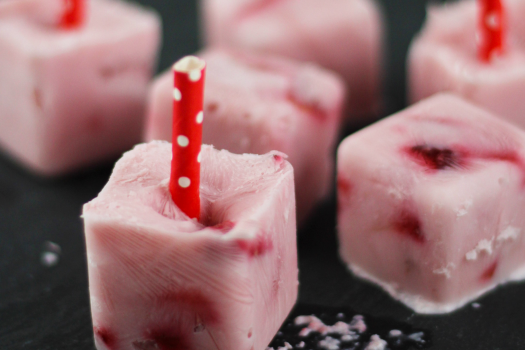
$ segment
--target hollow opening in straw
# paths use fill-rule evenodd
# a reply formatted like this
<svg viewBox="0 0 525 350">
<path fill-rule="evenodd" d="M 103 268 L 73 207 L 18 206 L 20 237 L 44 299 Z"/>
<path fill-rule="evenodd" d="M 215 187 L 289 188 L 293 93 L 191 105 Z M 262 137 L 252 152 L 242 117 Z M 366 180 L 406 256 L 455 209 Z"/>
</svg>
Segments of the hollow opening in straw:
<svg viewBox="0 0 525 350">
<path fill-rule="evenodd" d="M 205 68 L 205 62 L 201 59 L 195 56 L 187 56 L 178 61 L 174 66 L 174 70 L 178 72 L 185 73 L 191 73 L 191 72 L 196 70 L 200 71 Z"/>
</svg>

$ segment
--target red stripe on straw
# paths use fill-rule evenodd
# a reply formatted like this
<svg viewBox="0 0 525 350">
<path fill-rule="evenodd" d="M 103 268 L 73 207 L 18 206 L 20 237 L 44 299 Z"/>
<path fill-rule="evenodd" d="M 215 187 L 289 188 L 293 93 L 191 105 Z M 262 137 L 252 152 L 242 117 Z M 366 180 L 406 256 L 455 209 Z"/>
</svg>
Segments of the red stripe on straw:
<svg viewBox="0 0 525 350">
<path fill-rule="evenodd" d="M 172 143 L 173 155 L 171 167 L 170 190 L 174 202 L 188 217 L 200 219 L 200 157 L 202 138 L 203 104 L 206 65 L 204 61 L 194 56 L 187 56 L 176 63 L 173 68 L 174 74 L 173 115 L 173 130 Z"/>
<path fill-rule="evenodd" d="M 74 29 L 78 28 L 84 24 L 86 16 L 86 0 L 63 0 L 64 6 L 64 11 L 60 23 L 60 27 L 64 29 Z"/>
<path fill-rule="evenodd" d="M 506 12 L 501 0 L 478 0 L 479 8 L 479 27 L 478 50 L 478 54 L 480 59 L 485 62 L 490 62 L 494 55 L 500 54 L 504 51 L 507 28 L 506 27 Z"/>
</svg>

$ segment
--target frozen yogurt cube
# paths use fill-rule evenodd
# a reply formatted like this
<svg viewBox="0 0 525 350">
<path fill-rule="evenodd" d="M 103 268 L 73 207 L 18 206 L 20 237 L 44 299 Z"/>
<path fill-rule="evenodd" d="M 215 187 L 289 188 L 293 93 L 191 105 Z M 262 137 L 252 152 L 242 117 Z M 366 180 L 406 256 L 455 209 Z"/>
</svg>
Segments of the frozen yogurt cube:
<svg viewBox="0 0 525 350">
<path fill-rule="evenodd" d="M 453 95 L 439 94 L 361 131 L 345 139 L 338 150 L 338 225 L 341 256 L 354 273 L 381 285 L 393 296 L 419 313 L 440 313 L 452 311 L 502 283 L 525 278 L 525 218 L 522 213 L 525 206 L 525 134 L 517 128 Z"/>
<path fill-rule="evenodd" d="M 9 1 L 0 4 L 0 147 L 9 155 L 36 173 L 47 175 L 57 175 L 118 155 L 140 141 L 147 93 L 147 86 L 154 69 L 160 38 L 160 19 L 156 14 L 123 1 L 107 0 L 93 0 L 89 2 L 88 18 L 83 26 L 74 30 L 64 30 L 57 26 L 47 25 L 28 15 L 28 7 L 21 6 L 28 0 L 20 0 L 20 5 L 7 11 Z M 37 9 L 41 0 L 34 1 Z"/>
<path fill-rule="evenodd" d="M 189 219 L 172 201 L 168 186 L 171 158 L 171 143 L 157 141 L 137 146 L 118 161 L 108 183 L 96 199 L 85 205 L 83 212 L 87 249 L 92 316 L 97 350 L 131 350 L 214 349 L 265 350 L 294 304 L 297 296 L 298 280 L 293 169 L 280 152 L 274 152 L 263 155 L 236 155 L 207 146 L 202 147 L 201 196 L 201 222 Z"/>
<path fill-rule="evenodd" d="M 205 40 L 211 46 L 224 46 L 277 54 L 304 61 L 311 61 L 340 74 L 346 82 L 348 89 L 348 110 L 355 118 L 378 112 L 381 102 L 382 18 L 377 2 L 369 0 L 332 0 L 328 1 L 310 0 L 201 0 Z"/>
<path fill-rule="evenodd" d="M 331 185 L 334 167 L 332 156 L 338 134 L 344 100 L 344 85 L 336 75 L 313 65 L 265 55 L 258 55 L 218 49 L 199 54 L 207 63 L 204 109 L 203 142 L 239 154 L 245 153 L 262 154 L 275 150 L 286 153 L 294 169 L 297 193 L 298 219 L 303 219 L 315 204 L 327 195 Z M 146 133 L 146 140 L 171 140 L 172 134 L 173 78 L 171 70 L 159 77 L 152 86 L 149 100 Z"/>
<path fill-rule="evenodd" d="M 504 4 L 508 12 L 508 38 L 507 47 L 502 55 L 494 57 L 492 61 L 488 63 L 478 59 L 476 32 L 478 27 L 478 12 L 476 2 L 471 0 L 448 3 L 444 6 L 430 6 L 423 30 L 412 43 L 408 61 L 410 100 L 415 102 L 439 92 L 451 92 L 485 108 L 520 127 L 525 128 L 525 50 L 525 2 L 518 0 L 505 0 Z"/>
</svg>

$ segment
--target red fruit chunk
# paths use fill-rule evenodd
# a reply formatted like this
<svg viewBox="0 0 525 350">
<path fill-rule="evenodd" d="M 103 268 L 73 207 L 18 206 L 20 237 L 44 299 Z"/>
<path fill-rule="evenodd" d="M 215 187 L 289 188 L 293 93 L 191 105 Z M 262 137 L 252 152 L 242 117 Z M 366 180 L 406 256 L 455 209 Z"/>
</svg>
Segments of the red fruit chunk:
<svg viewBox="0 0 525 350">
<path fill-rule="evenodd" d="M 116 338 L 115 334 L 108 329 L 103 327 L 94 327 L 94 333 L 97 338 L 103 343 L 105 344 L 108 349 L 112 349 L 115 346 L 117 338 Z"/>
<path fill-rule="evenodd" d="M 318 120 L 320 121 L 324 121 L 328 119 L 328 117 L 319 107 L 312 104 L 307 104 L 297 100 L 291 93 L 287 96 L 287 100 L 293 104 L 296 108 L 305 113 L 313 118 Z"/>
<path fill-rule="evenodd" d="M 267 235 L 263 234 L 258 235 L 257 239 L 252 241 L 239 240 L 237 243 L 239 248 L 244 251 L 251 257 L 256 257 L 264 254 L 273 249 L 273 244 Z"/>
<path fill-rule="evenodd" d="M 338 209 L 337 207 L 338 213 L 344 206 L 348 205 L 349 199 L 353 190 L 353 186 L 351 182 L 340 174 L 338 174 L 337 181 L 338 194 L 337 201 Z"/>
<path fill-rule="evenodd" d="M 155 347 L 151 349 L 168 350 L 189 350 L 191 349 L 185 338 L 172 327 L 164 327 L 166 328 L 154 329 L 147 332 L 147 337 L 149 341 L 155 343 Z M 147 341 L 143 344 L 148 344 L 149 342 Z"/>
<path fill-rule="evenodd" d="M 218 230 L 225 234 L 232 230 L 235 226 L 235 223 L 231 221 L 226 221 L 211 227 L 213 229 Z"/>
<path fill-rule="evenodd" d="M 455 146 L 455 149 L 449 148 L 440 148 L 424 144 L 410 147 L 404 150 L 415 162 L 431 171 L 451 169 L 466 169 L 467 165 L 471 165 L 472 160 L 499 161 L 510 163 L 520 168 L 525 176 L 525 166 L 518 152 L 514 150 L 490 151 L 477 151 L 468 150 L 464 147 Z"/>
<path fill-rule="evenodd" d="M 283 156 L 276 154 L 275 153 L 274 158 L 275 162 L 279 165 L 281 165 L 284 161 L 284 160 Z"/>
<path fill-rule="evenodd" d="M 519 165 L 521 165 L 521 160 L 518 153 L 515 151 L 504 151 L 502 152 L 494 153 L 492 154 L 490 153 L 484 156 L 484 158 L 491 160 L 499 161 L 503 161 L 513 163 Z"/>
<path fill-rule="evenodd" d="M 394 222 L 393 225 L 398 232 L 408 236 L 417 242 L 422 243 L 426 242 L 426 238 L 423 234 L 420 221 L 416 214 L 410 211 L 405 209 L 401 213 L 398 217 Z"/>
<path fill-rule="evenodd" d="M 182 311 L 186 311 L 197 314 L 202 321 L 207 324 L 214 324 L 218 322 L 219 317 L 212 302 L 199 291 L 190 289 L 191 290 L 186 290 L 169 293 L 158 298 L 158 304 L 160 308 L 168 309 L 173 308 L 179 313 Z"/>
<path fill-rule="evenodd" d="M 419 164 L 432 170 L 458 169 L 463 166 L 462 156 L 456 152 L 448 148 L 440 148 L 428 145 L 417 145 L 408 149 L 408 154 Z"/>
<path fill-rule="evenodd" d="M 498 261 L 496 261 L 488 267 L 483 273 L 481 276 L 480 280 L 484 282 L 491 280 L 494 276 L 497 268 L 498 266 Z"/>
<path fill-rule="evenodd" d="M 507 151 L 491 152 L 477 156 L 480 158 L 492 161 L 501 161 L 510 163 L 520 168 L 525 176 L 525 165 L 522 160 L 518 152 L 513 150 L 509 150 Z"/>
<path fill-rule="evenodd" d="M 338 175 L 337 186 L 339 191 L 339 195 L 341 196 L 347 197 L 351 194 L 353 187 L 350 181 L 340 175 Z"/>
<path fill-rule="evenodd" d="M 155 322 L 145 329 L 143 341 L 135 341 L 133 345 L 137 350 L 186 350 L 193 349 L 188 338 L 188 334 L 196 329 L 200 329 L 204 330 L 208 326 L 212 326 L 218 323 L 219 316 L 213 303 L 198 290 L 192 289 L 185 290 L 167 293 L 158 297 L 156 301 L 157 305 L 156 308 L 164 310 L 169 315 L 160 322 Z M 187 324 L 187 319 L 196 319 L 195 324 Z"/>
</svg>

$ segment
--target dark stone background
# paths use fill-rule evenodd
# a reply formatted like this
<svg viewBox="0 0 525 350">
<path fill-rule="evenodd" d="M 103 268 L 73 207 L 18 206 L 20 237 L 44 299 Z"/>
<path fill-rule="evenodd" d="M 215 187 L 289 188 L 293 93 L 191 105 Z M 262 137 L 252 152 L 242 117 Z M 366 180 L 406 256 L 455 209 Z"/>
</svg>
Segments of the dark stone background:
<svg viewBox="0 0 525 350">
<path fill-rule="evenodd" d="M 82 223 L 79 217 L 82 205 L 96 196 L 108 179 L 112 167 L 109 163 L 88 171 L 52 181 L 33 177 L 8 160 L 5 156 L 0 156 L 0 350 L 93 350 Z M 468 306 L 453 314 L 444 316 L 419 316 L 393 300 L 377 287 L 353 278 L 337 258 L 335 234 L 335 201 L 333 197 L 318 209 L 299 234 L 300 274 L 300 305 L 313 304 L 336 307 L 348 307 L 372 317 L 389 318 L 416 328 L 427 330 L 432 337 L 432 349 L 450 350 L 499 349 L 525 349 L 525 285 L 514 284 L 503 287 L 479 300 L 480 309 Z M 405 57 L 410 40 L 419 29 L 424 18 L 425 0 L 382 0 L 388 22 L 387 92 L 390 113 L 405 107 Z M 162 15 L 164 22 L 164 46 L 160 62 L 160 70 L 165 69 L 178 58 L 199 49 L 196 2 L 192 0 L 141 0 L 143 4 L 156 8 Z M 57 242 L 62 248 L 60 262 L 53 268 L 44 267 L 39 261 L 46 241 Z"/>
</svg>

